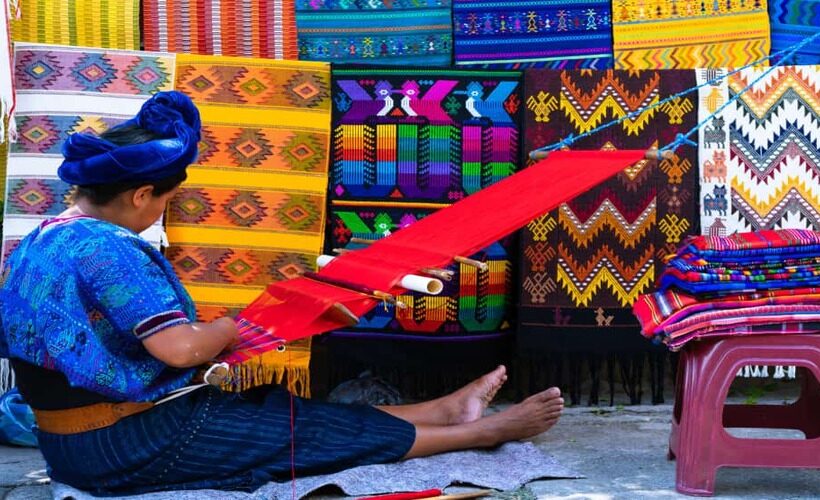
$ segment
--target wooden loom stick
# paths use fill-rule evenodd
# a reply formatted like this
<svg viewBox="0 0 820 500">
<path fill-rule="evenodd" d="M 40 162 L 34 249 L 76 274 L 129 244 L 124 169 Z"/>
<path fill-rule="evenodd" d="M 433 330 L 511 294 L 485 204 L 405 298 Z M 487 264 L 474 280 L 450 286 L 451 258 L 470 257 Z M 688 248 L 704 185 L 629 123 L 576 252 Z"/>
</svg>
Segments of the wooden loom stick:
<svg viewBox="0 0 820 500">
<path fill-rule="evenodd" d="M 368 288 L 358 284 L 342 280 L 327 277 L 315 272 L 305 271 L 301 276 L 316 281 L 357 292 L 394 305 L 398 308 L 402 309 L 407 308 L 406 304 L 396 299 L 392 294 L 385 292 Z"/>
<path fill-rule="evenodd" d="M 458 263 L 477 268 L 478 269 L 484 271 L 488 270 L 489 267 L 487 263 L 461 256 L 454 256 L 453 260 Z M 349 242 L 370 245 L 374 243 L 378 240 L 372 240 L 355 237 L 351 237 Z M 442 277 L 435 274 L 439 271 L 435 269 L 432 273 L 425 270 L 421 271 L 437 277 Z M 448 271 L 444 270 L 443 273 L 450 273 L 450 278 L 442 278 L 448 280 L 452 280 L 452 273 Z M 424 268 L 428 270 L 432 268 Z M 344 253 L 343 251 L 338 253 Z"/>
<path fill-rule="evenodd" d="M 433 268 L 429 267 L 425 267 L 420 269 L 419 271 L 425 274 L 447 281 L 452 281 L 455 272 L 445 269 Z M 339 255 L 345 254 L 354 251 L 354 250 L 342 248 L 333 248 L 332 252 Z"/>
<path fill-rule="evenodd" d="M 463 500 L 482 497 L 494 493 L 494 490 L 488 489 L 474 491 L 457 494 L 447 494 L 424 498 L 418 500 Z"/>
</svg>

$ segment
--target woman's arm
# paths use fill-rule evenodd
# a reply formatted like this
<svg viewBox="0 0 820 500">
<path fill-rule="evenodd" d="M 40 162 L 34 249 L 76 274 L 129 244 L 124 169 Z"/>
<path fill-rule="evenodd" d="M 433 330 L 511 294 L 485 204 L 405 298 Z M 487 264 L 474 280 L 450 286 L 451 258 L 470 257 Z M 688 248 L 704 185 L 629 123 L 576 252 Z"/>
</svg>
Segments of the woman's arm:
<svg viewBox="0 0 820 500">
<path fill-rule="evenodd" d="M 228 317 L 221 317 L 209 323 L 196 322 L 174 326 L 162 330 L 144 339 L 143 344 L 151 355 L 170 366 L 178 368 L 186 368 L 200 365 L 214 358 L 227 348 L 235 344 L 238 339 L 238 333 L 234 320 Z"/>
</svg>

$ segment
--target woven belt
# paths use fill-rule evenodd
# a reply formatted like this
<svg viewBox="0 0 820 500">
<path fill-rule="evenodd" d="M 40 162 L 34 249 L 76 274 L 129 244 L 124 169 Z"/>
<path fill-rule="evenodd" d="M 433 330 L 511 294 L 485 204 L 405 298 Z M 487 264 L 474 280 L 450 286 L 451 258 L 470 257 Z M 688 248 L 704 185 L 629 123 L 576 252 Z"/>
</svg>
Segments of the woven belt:
<svg viewBox="0 0 820 500">
<path fill-rule="evenodd" d="M 62 410 L 33 410 L 37 426 L 42 431 L 54 434 L 72 434 L 105 428 L 114 424 L 123 418 L 145 411 L 154 406 L 153 402 L 125 402 L 121 403 L 102 403 Z"/>
</svg>

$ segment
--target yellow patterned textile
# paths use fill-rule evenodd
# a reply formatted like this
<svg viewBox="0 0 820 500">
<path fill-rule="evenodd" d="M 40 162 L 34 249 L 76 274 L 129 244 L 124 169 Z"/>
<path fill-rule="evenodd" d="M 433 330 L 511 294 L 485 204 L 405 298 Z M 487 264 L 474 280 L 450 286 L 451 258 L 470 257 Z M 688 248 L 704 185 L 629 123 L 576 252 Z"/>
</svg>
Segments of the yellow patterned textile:
<svg viewBox="0 0 820 500">
<path fill-rule="evenodd" d="M 140 50 L 140 0 L 19 0 L 20 14 L 19 20 L 12 16 L 11 22 L 12 40 L 21 41 L 78 46 Z"/>
<path fill-rule="evenodd" d="M 770 32 L 766 0 L 711 0 L 615 0 L 612 11 L 615 69 L 683 69 L 743 66 L 768 55 L 770 47 Z"/>
<path fill-rule="evenodd" d="M 200 109 L 203 125 L 199 159 L 188 170 L 188 178 L 169 206 L 167 228 L 170 246 L 166 254 L 197 305 L 199 317 L 204 320 L 235 313 L 253 300 L 271 282 L 289 278 L 315 268 L 315 260 L 322 248 L 326 213 L 327 159 L 330 130 L 330 69 L 327 63 L 303 62 L 178 54 L 176 89 L 190 96 Z M 308 394 L 309 342 L 288 344 L 287 350 L 256 358 L 241 373 L 240 389 L 286 378 L 292 391 Z"/>
</svg>

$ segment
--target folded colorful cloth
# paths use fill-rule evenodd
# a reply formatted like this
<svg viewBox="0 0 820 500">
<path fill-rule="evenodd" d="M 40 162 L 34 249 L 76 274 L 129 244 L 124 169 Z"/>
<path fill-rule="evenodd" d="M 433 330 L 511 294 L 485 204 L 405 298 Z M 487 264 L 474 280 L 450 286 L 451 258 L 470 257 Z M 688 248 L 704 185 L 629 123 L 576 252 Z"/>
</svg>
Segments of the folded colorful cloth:
<svg viewBox="0 0 820 500">
<path fill-rule="evenodd" d="M 694 314 L 712 310 L 734 309 L 766 305 L 811 304 L 820 305 L 820 287 L 803 287 L 797 288 L 734 294 L 709 299 L 685 293 L 679 290 L 673 289 L 640 296 L 633 306 L 633 312 L 641 325 L 641 333 L 646 337 L 650 338 L 663 333 L 664 328 L 673 323 L 681 321 Z"/>
<path fill-rule="evenodd" d="M 820 332 L 820 322 L 812 321 L 810 322 L 793 322 L 762 324 L 746 325 L 711 331 L 699 331 L 694 333 L 673 338 L 667 338 L 665 342 L 671 351 L 676 351 L 683 347 L 687 342 L 695 339 L 699 339 L 743 335 L 759 335 L 817 333 Z"/>
<path fill-rule="evenodd" d="M 664 336 L 673 337 L 715 331 L 726 328 L 775 323 L 820 321 L 820 306 L 799 304 L 797 305 L 771 305 L 703 312 L 691 316 L 685 320 L 669 324 L 663 331 Z"/>
<path fill-rule="evenodd" d="M 699 236 L 691 238 L 668 262 L 658 281 L 661 291 L 674 287 L 693 294 L 710 293 L 720 295 L 750 291 L 769 290 L 820 285 L 820 233 L 808 230 L 768 230 L 748 233 L 739 233 L 726 237 Z"/>
</svg>

